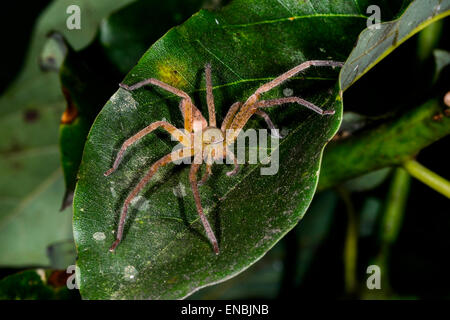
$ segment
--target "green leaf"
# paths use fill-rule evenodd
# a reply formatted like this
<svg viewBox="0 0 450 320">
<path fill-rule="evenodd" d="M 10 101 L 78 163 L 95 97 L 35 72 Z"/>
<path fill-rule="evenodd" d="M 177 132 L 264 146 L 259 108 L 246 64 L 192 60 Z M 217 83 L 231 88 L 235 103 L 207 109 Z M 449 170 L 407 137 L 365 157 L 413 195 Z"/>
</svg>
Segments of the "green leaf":
<svg viewBox="0 0 450 320">
<path fill-rule="evenodd" d="M 138 1 L 112 14 L 102 22 L 99 32 L 99 36 L 100 42 L 104 49 L 106 55 L 109 59 L 118 69 L 121 73 L 126 74 L 131 68 L 135 66 L 140 57 L 144 54 L 148 47 L 164 34 L 170 28 L 181 23 L 198 10 L 204 2 L 203 0 L 167 0 L 162 2 L 152 1 Z"/>
<path fill-rule="evenodd" d="M 207 299 L 274 299 L 285 292 L 279 290 L 289 290 L 301 284 L 316 255 L 316 253 L 328 235 L 333 219 L 333 215 L 337 202 L 337 196 L 332 190 L 316 194 L 301 223 L 288 233 L 293 236 L 286 237 L 275 245 L 265 256 L 248 269 L 232 279 L 220 284 L 203 289 L 188 298 L 200 300 Z"/>
<path fill-rule="evenodd" d="M 222 282 L 216 285 L 204 288 L 195 293 L 187 298 L 190 300 L 214 300 L 218 299 L 225 300 L 252 299 L 276 299 L 279 292 L 283 274 L 283 258 L 286 254 L 285 245 L 284 241 L 280 241 L 262 258 L 246 270 L 235 277 L 225 282 Z"/>
<path fill-rule="evenodd" d="M 363 238 L 372 236 L 377 230 L 376 226 L 379 219 L 378 218 L 381 214 L 383 202 L 380 198 L 368 196 L 364 201 L 360 210 L 359 219 L 359 237 Z"/>
<path fill-rule="evenodd" d="M 359 37 L 357 46 L 354 48 L 340 74 L 340 83 L 343 90 L 347 89 L 368 71 L 405 41 L 430 24 L 449 15 L 450 13 L 450 0 L 435 0 L 425 1 L 417 0 L 412 2 L 402 15 L 396 20 L 379 24 L 378 29 L 374 27 L 365 29 Z"/>
<path fill-rule="evenodd" d="M 0 98 L 0 129 L 1 133 L 0 146 L 0 187 L 0 266 L 48 265 L 50 263 L 46 253 L 47 246 L 54 242 L 72 239 L 71 216 L 68 212 L 58 213 L 63 192 L 63 181 L 59 163 L 58 142 L 58 127 L 60 118 L 65 106 L 57 73 L 45 72 L 42 68 L 49 70 L 45 59 L 55 48 L 44 46 L 48 32 L 58 30 L 66 36 L 70 44 L 79 49 L 88 44 L 94 36 L 101 17 L 129 1 L 79 1 L 82 14 L 82 30 L 67 30 L 65 9 L 74 1 L 65 0 L 52 3 L 39 18 L 34 32 L 23 70 L 16 80 Z M 38 61 L 44 63 L 39 66 Z"/>
<path fill-rule="evenodd" d="M 0 205 L 0 265 L 5 266 L 49 265 L 49 260 L 46 254 L 47 246 L 56 241 L 72 239 L 71 228 L 71 214 L 58 212 L 63 185 L 59 162 L 58 149 L 56 144 L 61 104 L 54 94 L 54 87 L 41 88 L 39 95 L 33 92 L 33 88 L 42 73 L 42 81 L 49 79 L 48 75 L 40 71 L 31 75 L 34 71 L 26 68 L 24 73 L 30 75 L 19 82 L 23 87 L 9 89 L 0 99 L 0 125 L 2 137 L 0 144 Z M 57 57 L 53 53 L 58 52 L 56 39 L 50 39 L 49 45 L 44 47 L 43 57 Z M 58 59 L 48 59 L 56 62 Z M 16 109 L 7 110 L 12 107 Z"/>
<path fill-rule="evenodd" d="M 47 248 L 47 253 L 51 263 L 50 267 L 54 269 L 66 269 L 70 266 L 75 265 L 76 259 L 76 249 L 73 240 L 69 241 L 63 241 L 55 243 L 51 245 Z"/>
<path fill-rule="evenodd" d="M 280 239 L 296 225 L 308 207 L 316 187 L 322 151 L 326 142 L 334 135 L 340 124 L 342 104 L 336 84 L 337 70 L 313 68 L 267 94 L 263 98 L 278 97 L 291 91 L 327 109 L 336 110 L 335 116 L 323 117 L 297 106 L 291 105 L 269 110 L 275 125 L 290 132 L 280 143 L 280 171 L 274 176 L 261 176 L 260 165 L 245 165 L 233 179 L 225 176 L 226 166 L 215 166 L 213 178 L 201 189 L 202 204 L 219 240 L 221 253 L 216 256 L 204 235 L 203 227 L 199 222 L 188 180 L 188 167 L 171 165 L 160 171 L 135 201 L 125 228 L 125 237 L 114 255 L 108 252 L 117 226 L 118 213 L 126 196 L 151 164 L 172 150 L 172 144 L 166 134 L 152 134 L 132 148 L 115 174 L 107 178 L 102 175 L 111 165 L 120 145 L 129 137 L 150 123 L 164 118 L 178 127 L 182 126 L 177 99 L 161 90 L 153 88 L 138 90 L 132 93 L 119 89 L 101 111 L 92 127 L 86 143 L 74 200 L 74 231 L 77 248 L 81 292 L 84 298 L 92 299 L 109 298 L 183 298 L 201 287 L 225 280 L 244 270 L 260 258 Z M 236 0 L 219 12 L 201 11 L 179 27 L 173 29 L 151 47 L 125 79 L 127 85 L 152 76 L 188 92 L 202 111 L 206 112 L 203 70 L 205 63 L 212 62 L 215 100 L 219 124 L 232 102 L 245 100 L 258 86 L 306 60 L 319 59 L 343 61 L 350 52 L 357 35 L 367 21 L 353 2 L 332 0 L 309 3 L 294 1 L 246 1 Z M 246 127 L 265 128 L 264 124 L 256 118 Z"/>
<path fill-rule="evenodd" d="M 361 192 L 365 191 L 370 190 L 380 185 L 387 178 L 391 171 L 391 168 L 384 168 L 382 169 L 376 170 L 368 173 L 359 177 L 345 181 L 344 185 L 348 191 L 353 192 Z"/>
<path fill-rule="evenodd" d="M 437 81 L 443 69 L 450 65 L 450 52 L 443 50 L 437 49 L 433 51 L 434 60 L 435 64 L 435 69 L 433 82 Z"/>
</svg>

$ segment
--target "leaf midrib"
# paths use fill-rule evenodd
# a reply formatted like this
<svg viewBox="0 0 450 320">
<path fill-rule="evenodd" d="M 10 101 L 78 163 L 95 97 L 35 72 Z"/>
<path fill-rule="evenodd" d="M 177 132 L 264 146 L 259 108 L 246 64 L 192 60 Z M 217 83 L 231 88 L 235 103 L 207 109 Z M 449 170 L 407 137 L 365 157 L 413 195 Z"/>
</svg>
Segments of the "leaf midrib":
<svg viewBox="0 0 450 320">
<path fill-rule="evenodd" d="M 319 18 L 358 18 L 367 19 L 367 16 L 360 14 L 330 14 L 322 13 L 324 14 L 303 15 L 299 16 L 295 16 L 270 20 L 267 20 L 250 23 L 244 24 L 236 24 L 232 25 L 230 24 L 222 26 L 223 29 L 230 28 L 242 28 L 257 25 L 276 23 L 285 22 L 292 22 L 296 20 L 304 19 Z"/>
</svg>

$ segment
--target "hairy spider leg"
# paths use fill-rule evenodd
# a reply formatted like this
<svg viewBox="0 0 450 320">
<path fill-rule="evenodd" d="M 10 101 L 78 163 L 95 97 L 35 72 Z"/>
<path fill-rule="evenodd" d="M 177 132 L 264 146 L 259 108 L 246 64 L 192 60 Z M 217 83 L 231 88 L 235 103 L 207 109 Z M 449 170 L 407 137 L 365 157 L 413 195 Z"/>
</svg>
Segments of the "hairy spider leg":
<svg viewBox="0 0 450 320">
<path fill-rule="evenodd" d="M 208 179 L 212 174 L 212 165 L 210 164 L 206 164 L 206 170 L 202 178 L 198 183 L 199 186 L 201 186 L 205 184 Z"/>
<path fill-rule="evenodd" d="M 197 211 L 201 220 L 208 238 L 212 245 L 216 254 L 219 254 L 219 249 L 217 240 L 213 231 L 205 215 L 204 214 L 199 193 L 198 186 L 203 184 L 212 173 L 211 171 L 212 165 L 206 163 L 206 172 L 200 182 L 197 182 L 197 173 L 201 165 L 194 161 L 190 168 L 189 178 L 195 201 L 196 205 Z M 238 171 L 239 167 L 237 160 L 232 152 L 227 148 L 226 149 L 226 155 L 223 156 L 229 156 L 233 160 L 234 164 L 234 170 L 226 173 L 229 176 L 235 175 Z M 203 156 L 199 153 L 195 155 L 196 158 Z"/>
<path fill-rule="evenodd" d="M 273 135 L 277 138 L 282 138 L 280 134 L 278 133 L 276 128 L 269 116 L 268 114 L 263 111 L 258 109 L 259 110 L 256 110 L 255 114 L 261 116 L 265 121 L 268 127 L 276 134 Z"/>
<path fill-rule="evenodd" d="M 230 108 L 225 117 L 222 123 L 221 127 L 221 131 L 225 134 L 226 129 L 229 128 L 234 117 L 237 112 L 242 105 L 242 102 L 235 102 Z"/>
<path fill-rule="evenodd" d="M 312 110 L 317 113 L 321 115 L 331 115 L 335 113 L 334 110 L 324 110 L 313 104 L 305 100 L 298 97 L 287 97 L 277 99 L 257 101 L 250 107 L 246 111 L 238 113 L 231 124 L 230 129 L 231 134 L 227 135 L 227 144 L 231 144 L 237 137 L 241 131 L 253 114 L 257 113 L 264 118 L 269 128 L 274 129 L 274 125 L 267 114 L 257 109 L 260 108 L 266 108 L 272 106 L 276 106 L 288 103 L 297 103 Z"/>
<path fill-rule="evenodd" d="M 234 155 L 234 154 L 227 146 L 226 151 L 226 156 L 228 156 L 232 160 L 234 164 L 234 168 L 233 170 L 226 173 L 227 176 L 233 176 L 237 173 L 239 169 L 239 165 L 235 156 Z"/>
<path fill-rule="evenodd" d="M 330 66 L 335 67 L 344 65 L 342 64 L 344 63 L 327 60 L 310 60 L 312 61 L 307 61 L 291 69 L 274 79 L 264 84 L 260 87 L 249 97 L 240 110 L 235 116 L 231 124 L 228 129 L 232 129 L 234 131 L 233 135 L 229 137 L 227 135 L 227 143 L 230 143 L 236 139 L 239 133 L 253 114 L 257 111 L 258 107 L 257 101 L 258 102 L 260 95 L 270 90 L 279 85 L 288 79 L 296 75 L 300 72 L 312 66 Z M 290 98 L 297 98 L 295 101 L 283 100 L 288 98 L 273 99 L 275 100 L 268 100 L 276 103 L 274 105 L 291 102 L 296 102 L 313 110 L 322 115 L 332 113 L 326 113 L 320 108 L 311 103 L 296 97 L 287 97 Z M 268 107 L 265 104 L 264 107 Z"/>
<path fill-rule="evenodd" d="M 119 244 L 121 242 L 129 205 L 139 192 L 146 186 L 149 181 L 159 168 L 172 162 L 178 160 L 182 159 L 186 157 L 191 157 L 193 154 L 193 148 L 184 148 L 166 155 L 157 161 L 152 165 L 147 173 L 140 181 L 134 189 L 130 192 L 125 201 L 123 205 L 119 223 L 117 231 L 116 239 L 110 248 L 109 251 L 113 252 Z"/>
<path fill-rule="evenodd" d="M 328 60 L 311 60 L 303 63 L 289 70 L 268 83 L 266 83 L 257 89 L 254 94 L 259 95 L 268 91 L 278 86 L 285 81 L 290 78 L 296 75 L 300 72 L 312 66 L 326 66 L 337 67 L 341 67 L 345 64 L 343 62 L 339 62 Z"/>
<path fill-rule="evenodd" d="M 324 110 L 315 105 L 314 104 L 299 97 L 284 97 L 286 98 L 282 98 L 267 100 L 262 100 L 255 103 L 254 107 L 259 108 L 266 108 L 272 106 L 276 106 L 288 103 L 297 103 L 308 108 L 321 115 L 331 115 L 335 113 L 335 111 L 333 110 Z"/>
<path fill-rule="evenodd" d="M 189 178 L 195 201 L 198 214 L 200 218 L 206 232 L 207 236 L 213 247 L 216 254 L 219 254 L 219 249 L 217 240 L 213 231 L 205 215 L 204 215 L 198 188 L 197 175 L 198 170 L 201 165 L 194 162 L 191 166 L 189 176 Z"/>
<path fill-rule="evenodd" d="M 206 90 L 207 96 L 206 94 L 208 108 L 209 118 L 209 126 L 212 127 L 216 127 L 216 116 L 215 111 L 214 98 L 212 86 L 211 67 L 212 66 L 208 63 L 205 67 Z"/>
<path fill-rule="evenodd" d="M 163 82 L 153 78 L 149 78 L 130 86 L 129 86 L 120 82 L 119 86 L 129 91 L 135 90 L 147 85 L 151 84 L 159 87 L 165 90 L 182 98 L 180 106 L 184 119 L 184 125 L 185 129 L 188 133 L 192 132 L 193 126 L 193 121 L 200 121 L 202 124 L 202 128 L 207 126 L 206 120 L 198 109 L 193 103 L 191 99 L 188 94 L 181 90 L 171 86 Z"/>
<path fill-rule="evenodd" d="M 139 132 L 128 139 L 123 143 L 121 148 L 117 155 L 117 156 L 112 168 L 105 172 L 104 175 L 108 176 L 116 170 L 121 162 L 125 152 L 127 149 L 129 147 L 140 139 L 153 131 L 158 128 L 161 127 L 171 134 L 172 136 L 186 147 L 190 147 L 190 141 L 191 143 L 190 137 L 185 134 L 180 130 L 175 127 L 169 123 L 164 121 L 159 121 L 153 123 L 141 130 Z"/>
</svg>

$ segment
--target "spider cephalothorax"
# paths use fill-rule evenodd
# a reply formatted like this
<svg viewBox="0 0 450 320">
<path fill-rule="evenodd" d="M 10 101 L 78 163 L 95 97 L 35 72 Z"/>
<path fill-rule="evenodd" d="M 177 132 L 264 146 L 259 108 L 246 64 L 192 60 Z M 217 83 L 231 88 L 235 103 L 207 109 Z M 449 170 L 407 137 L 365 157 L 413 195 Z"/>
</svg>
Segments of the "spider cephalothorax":
<svg viewBox="0 0 450 320">
<path fill-rule="evenodd" d="M 127 148 L 146 135 L 158 128 L 163 128 L 182 144 L 183 148 L 172 152 L 163 157 L 152 165 L 147 173 L 130 193 L 124 202 L 117 231 L 116 239 L 109 250 L 113 252 L 122 239 L 128 208 L 131 202 L 145 186 L 160 167 L 172 162 L 189 157 L 194 157 L 190 170 L 189 178 L 195 201 L 197 210 L 203 225 L 216 254 L 220 253 L 218 243 L 206 217 L 203 212 L 198 187 L 204 183 L 212 173 L 211 168 L 214 162 L 227 157 L 233 161 L 234 169 L 226 174 L 230 176 L 236 174 L 239 167 L 234 155 L 228 147 L 233 143 L 252 115 L 256 114 L 264 118 L 269 128 L 274 129 L 274 125 L 267 114 L 260 109 L 287 103 L 298 103 L 322 115 L 329 115 L 334 114 L 334 110 L 324 110 L 309 102 L 298 97 L 288 97 L 269 100 L 260 100 L 260 96 L 310 66 L 342 66 L 344 63 L 324 60 L 310 60 L 295 67 L 260 87 L 249 97 L 245 103 L 235 102 L 228 111 L 219 129 L 216 125 L 215 109 L 211 75 L 211 68 L 208 63 L 205 68 L 207 102 L 209 115 L 209 124 L 195 106 L 188 94 L 154 78 L 147 79 L 130 86 L 120 83 L 121 88 L 132 91 L 149 84 L 157 86 L 182 98 L 180 108 L 184 118 L 184 130 L 180 130 L 164 120 L 152 123 L 124 142 L 117 156 L 112 168 L 105 172 L 106 177 L 115 171 L 120 163 Z M 197 178 L 197 172 L 203 163 L 207 164 L 205 174 L 198 183 Z"/>
</svg>

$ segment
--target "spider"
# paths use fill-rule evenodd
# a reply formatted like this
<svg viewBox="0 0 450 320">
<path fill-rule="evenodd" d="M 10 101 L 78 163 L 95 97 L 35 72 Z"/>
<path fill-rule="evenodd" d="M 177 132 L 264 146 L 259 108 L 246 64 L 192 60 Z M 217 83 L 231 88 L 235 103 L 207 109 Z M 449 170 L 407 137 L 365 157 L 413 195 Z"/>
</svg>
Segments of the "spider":
<svg viewBox="0 0 450 320">
<path fill-rule="evenodd" d="M 145 186 L 159 168 L 172 162 L 189 157 L 194 157 L 189 174 L 189 179 L 198 213 L 208 238 L 212 245 L 215 253 L 219 254 L 218 242 L 212 229 L 203 211 L 200 198 L 198 186 L 204 184 L 212 173 L 213 162 L 228 157 L 234 164 L 233 170 L 225 173 L 229 176 L 235 175 L 239 168 L 236 158 L 229 148 L 253 114 L 261 116 L 270 128 L 274 130 L 274 125 L 267 114 L 260 109 L 287 103 L 297 103 L 308 108 L 321 115 L 333 115 L 335 110 L 323 110 L 314 104 L 299 97 L 287 97 L 268 100 L 259 100 L 262 94 L 278 86 L 286 80 L 311 66 L 322 66 L 341 67 L 344 63 L 328 60 L 313 60 L 304 62 L 261 86 L 249 97 L 245 103 L 239 102 L 232 104 L 225 117 L 220 128 L 217 127 L 210 64 L 206 64 L 205 68 L 206 88 L 206 95 L 209 117 L 209 124 L 186 92 L 153 78 L 147 79 L 130 86 L 122 83 L 118 86 L 126 90 L 132 91 L 150 84 L 161 88 L 181 98 L 179 107 L 184 119 L 184 131 L 165 121 L 154 122 L 126 140 L 119 151 L 112 167 L 103 174 L 107 177 L 117 169 L 127 149 L 137 141 L 158 128 L 163 128 L 182 144 L 183 148 L 169 153 L 154 163 L 145 175 L 128 195 L 123 204 L 115 240 L 108 251 L 114 252 L 122 239 L 128 209 L 131 202 Z M 205 162 L 206 170 L 201 180 L 197 182 L 197 174 L 200 167 Z"/>
</svg>

